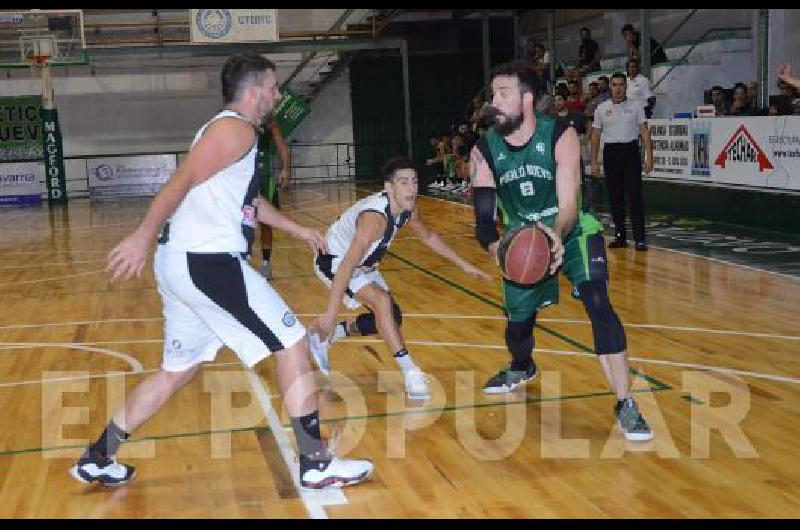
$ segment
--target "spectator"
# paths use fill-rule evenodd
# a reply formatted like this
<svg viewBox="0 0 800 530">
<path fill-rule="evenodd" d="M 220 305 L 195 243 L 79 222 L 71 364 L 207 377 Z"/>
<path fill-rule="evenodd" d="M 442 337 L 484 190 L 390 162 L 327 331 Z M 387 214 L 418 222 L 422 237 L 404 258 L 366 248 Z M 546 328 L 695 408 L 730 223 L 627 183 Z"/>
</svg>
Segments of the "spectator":
<svg viewBox="0 0 800 530">
<path fill-rule="evenodd" d="M 754 110 L 747 97 L 747 86 L 743 83 L 739 82 L 734 85 L 733 94 L 733 100 L 728 113 L 729 116 L 750 116 L 754 115 Z"/>
<path fill-rule="evenodd" d="M 585 107 L 582 96 L 579 83 L 574 80 L 569 80 L 567 84 L 568 88 L 567 106 L 571 111 L 582 114 L 585 112 Z"/>
<path fill-rule="evenodd" d="M 792 75 L 791 70 L 790 64 L 786 63 L 781 66 L 778 71 L 779 79 L 784 82 L 800 90 L 800 78 Z"/>
<path fill-rule="evenodd" d="M 428 188 L 440 188 L 444 186 L 445 182 L 444 175 L 443 154 L 440 149 L 441 139 L 435 135 L 429 136 L 428 143 L 434 157 L 426 159 L 426 166 L 432 167 L 433 181 L 428 186 Z"/>
<path fill-rule="evenodd" d="M 609 86 L 610 82 L 608 76 L 601 76 L 597 78 L 598 88 L 598 105 L 611 98 Z"/>
<path fill-rule="evenodd" d="M 592 120 L 593 118 L 594 111 L 599 103 L 599 82 L 590 82 L 589 85 L 589 92 L 587 100 L 585 106 L 585 110 L 584 114 L 588 120 Z"/>
<path fill-rule="evenodd" d="M 715 116 L 719 117 L 727 115 L 729 111 L 729 107 L 725 97 L 724 91 L 722 87 L 718 85 L 716 85 L 711 88 L 711 102 L 715 108 Z"/>
<path fill-rule="evenodd" d="M 632 100 L 638 101 L 644 110 L 646 119 L 651 119 L 656 99 L 651 90 L 650 85 L 650 80 L 639 73 L 639 64 L 637 60 L 633 59 L 629 59 L 627 63 L 627 88 L 626 97 Z"/>
<path fill-rule="evenodd" d="M 526 50 L 524 61 L 529 65 L 535 69 L 539 65 L 542 70 L 545 82 L 550 82 L 550 54 L 545 49 L 544 45 L 537 41 L 531 36 L 526 37 L 525 51 Z"/>
<path fill-rule="evenodd" d="M 567 83 L 562 82 L 557 85 L 555 90 L 555 94 L 559 94 L 563 96 L 565 100 L 568 99 L 569 95 L 569 91 Z"/>
<path fill-rule="evenodd" d="M 537 93 L 536 104 L 536 110 L 540 112 L 546 112 L 550 107 L 549 82 L 548 84 L 549 74 L 549 69 L 546 73 L 544 70 L 544 63 L 539 62 L 534 67 L 534 89 Z"/>
<path fill-rule="evenodd" d="M 592 72 L 600 70 L 600 62 L 601 56 L 598 43 L 591 37 L 591 31 L 586 26 L 580 29 L 581 42 L 578 53 L 578 69 L 582 75 Z"/>
<path fill-rule="evenodd" d="M 640 53 L 640 47 L 641 35 L 639 31 L 635 30 L 632 24 L 625 24 L 622 29 L 621 32 L 628 46 L 629 58 L 638 60 L 641 58 Z M 651 65 L 666 62 L 668 59 L 664 50 L 655 39 L 650 37 L 650 53 Z"/>
</svg>

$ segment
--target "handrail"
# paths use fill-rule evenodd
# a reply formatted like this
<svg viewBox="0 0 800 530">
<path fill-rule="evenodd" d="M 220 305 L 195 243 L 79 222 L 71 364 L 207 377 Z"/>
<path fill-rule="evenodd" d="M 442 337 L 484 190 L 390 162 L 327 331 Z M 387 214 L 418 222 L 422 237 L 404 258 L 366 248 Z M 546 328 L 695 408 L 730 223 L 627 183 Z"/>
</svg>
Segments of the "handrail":
<svg viewBox="0 0 800 530">
<path fill-rule="evenodd" d="M 693 9 L 682 21 L 678 23 L 674 29 L 666 36 L 656 48 L 650 51 L 651 56 L 655 54 L 659 49 L 666 50 L 666 45 L 670 40 L 686 23 L 691 18 L 695 15 L 698 9 Z"/>
<path fill-rule="evenodd" d="M 696 40 L 676 63 L 670 67 L 664 75 L 657 82 L 653 84 L 651 90 L 655 90 L 673 70 L 677 68 L 700 43 L 709 35 L 716 32 L 751 30 L 751 26 L 737 26 L 735 27 L 727 27 L 713 28 L 706 31 Z"/>
</svg>

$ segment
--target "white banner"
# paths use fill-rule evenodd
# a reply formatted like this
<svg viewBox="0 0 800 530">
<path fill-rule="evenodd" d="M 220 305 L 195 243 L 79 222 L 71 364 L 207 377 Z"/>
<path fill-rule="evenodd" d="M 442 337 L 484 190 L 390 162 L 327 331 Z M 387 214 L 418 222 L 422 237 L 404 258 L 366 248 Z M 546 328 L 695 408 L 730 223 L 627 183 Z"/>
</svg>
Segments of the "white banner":
<svg viewBox="0 0 800 530">
<path fill-rule="evenodd" d="M 22 163 L 0 163 L 0 205 L 10 205 L 37 204 L 41 203 L 42 183 L 44 179 L 45 170 L 43 162 L 26 162 Z"/>
<path fill-rule="evenodd" d="M 191 24 L 191 43 L 211 43 L 254 42 L 275 41 L 279 40 L 277 13 L 277 9 L 192 9 Z"/>
<path fill-rule="evenodd" d="M 800 116 L 779 116 L 773 117 L 719 118 L 713 120 L 711 139 L 712 169 L 713 182 L 764 187 L 800 190 Z"/>
<path fill-rule="evenodd" d="M 92 198 L 130 196 L 154 196 L 176 170 L 176 157 L 173 153 L 164 155 L 136 155 L 87 159 L 87 170 L 89 193 Z"/>
<path fill-rule="evenodd" d="M 654 156 L 654 171 L 650 176 L 658 178 L 690 180 L 714 183 L 785 189 L 800 190 L 800 117 L 792 116 L 773 117 L 737 117 L 649 120 Z"/>
</svg>

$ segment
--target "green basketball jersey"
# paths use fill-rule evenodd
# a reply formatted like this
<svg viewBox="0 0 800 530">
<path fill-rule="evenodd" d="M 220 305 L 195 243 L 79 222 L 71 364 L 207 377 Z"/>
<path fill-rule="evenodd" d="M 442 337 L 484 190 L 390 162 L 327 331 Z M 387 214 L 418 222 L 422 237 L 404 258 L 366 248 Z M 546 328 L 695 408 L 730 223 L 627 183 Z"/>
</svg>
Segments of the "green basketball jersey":
<svg viewBox="0 0 800 530">
<path fill-rule="evenodd" d="M 541 220 L 545 225 L 552 226 L 558 207 L 555 179 L 556 167 L 554 156 L 554 138 L 555 120 L 537 112 L 535 132 L 529 142 L 520 148 L 509 146 L 493 128 L 486 131 L 486 138 L 494 167 L 494 177 L 503 224 L 507 230 L 524 225 L 532 225 Z"/>
</svg>

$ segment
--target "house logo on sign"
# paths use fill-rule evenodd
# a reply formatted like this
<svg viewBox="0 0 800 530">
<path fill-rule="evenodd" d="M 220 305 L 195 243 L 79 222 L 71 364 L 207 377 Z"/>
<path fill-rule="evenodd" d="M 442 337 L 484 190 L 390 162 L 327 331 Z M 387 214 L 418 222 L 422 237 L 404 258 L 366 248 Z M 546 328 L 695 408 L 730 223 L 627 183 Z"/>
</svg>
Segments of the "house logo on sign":
<svg viewBox="0 0 800 530">
<path fill-rule="evenodd" d="M 232 17 L 229 9 L 201 9 L 197 11 L 196 20 L 197 27 L 204 36 L 213 39 L 218 39 L 228 34 L 232 25 Z"/>
<path fill-rule="evenodd" d="M 742 124 L 731 137 L 715 160 L 715 164 L 724 170 L 727 163 L 743 164 L 749 164 L 758 163 L 759 172 L 775 169 L 766 155 L 747 130 Z"/>
</svg>

